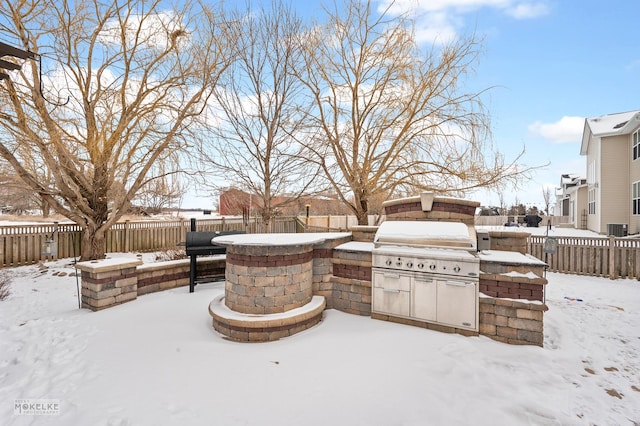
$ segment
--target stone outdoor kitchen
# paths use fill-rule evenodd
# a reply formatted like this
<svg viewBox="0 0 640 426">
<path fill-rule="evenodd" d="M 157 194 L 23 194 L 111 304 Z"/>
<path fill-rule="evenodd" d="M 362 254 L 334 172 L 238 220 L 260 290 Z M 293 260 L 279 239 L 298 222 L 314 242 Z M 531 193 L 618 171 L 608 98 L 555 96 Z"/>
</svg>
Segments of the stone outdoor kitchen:
<svg viewBox="0 0 640 426">
<path fill-rule="evenodd" d="M 423 193 L 419 196 L 388 201 L 383 204 L 386 220 L 379 226 L 357 226 L 344 233 L 242 234 L 219 236 L 213 242 L 226 246 L 226 256 L 202 257 L 197 260 L 198 274 L 225 275 L 225 290 L 210 303 L 209 312 L 215 330 L 230 340 L 241 342 L 267 342 L 290 336 L 321 323 L 324 309 L 335 309 L 349 313 L 443 332 L 474 336 L 481 335 L 509 344 L 543 345 L 543 317 L 547 307 L 545 303 L 545 263 L 525 253 L 527 232 L 475 232 L 474 217 L 478 202 Z M 140 295 L 189 284 L 189 259 L 146 264 L 138 260 L 107 259 L 78 263 L 82 278 L 82 307 L 98 310 L 136 299 Z"/>
</svg>

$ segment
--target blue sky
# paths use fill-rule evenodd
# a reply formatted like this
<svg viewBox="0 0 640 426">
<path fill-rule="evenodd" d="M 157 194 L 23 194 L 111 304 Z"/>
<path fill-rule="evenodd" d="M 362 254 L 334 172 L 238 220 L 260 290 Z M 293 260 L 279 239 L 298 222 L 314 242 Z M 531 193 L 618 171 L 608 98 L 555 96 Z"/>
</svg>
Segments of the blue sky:
<svg viewBox="0 0 640 426">
<path fill-rule="evenodd" d="M 519 191 L 507 190 L 503 199 L 509 205 L 517 201 L 542 208 L 542 186 L 559 186 L 560 175 L 564 173 L 585 173 L 586 158 L 579 155 L 584 118 L 640 109 L 640 41 L 637 37 L 640 20 L 640 0 L 601 1 L 587 0 L 402 0 L 395 3 L 394 8 L 413 11 L 425 43 L 433 43 L 432 35 L 437 34 L 440 39 L 474 32 L 484 39 L 482 53 L 474 74 L 468 82 L 468 89 L 494 88 L 483 98 L 492 118 L 492 133 L 495 146 L 509 158 L 513 158 L 524 146 L 527 150 L 523 162 L 528 165 L 551 164 L 533 175 L 533 179 Z M 293 2 L 299 14 L 312 18 L 319 13 L 321 1 L 307 0 Z M 485 204 L 498 204 L 497 194 L 479 193 L 469 197 Z M 377 7 L 384 7 L 389 1 L 373 0 Z"/>
<path fill-rule="evenodd" d="M 482 52 L 474 74 L 463 89 L 477 91 L 492 87 L 483 99 L 492 119 L 492 135 L 495 146 L 511 160 L 525 146 L 526 152 L 523 163 L 530 166 L 550 164 L 542 170 L 538 170 L 522 189 L 505 191 L 504 201 L 508 206 L 517 201 L 542 208 L 542 186 L 558 187 L 561 173 L 585 174 L 587 160 L 579 154 L 584 118 L 640 109 L 640 40 L 637 35 L 640 24 L 640 0 L 397 0 L 392 7 L 393 11 L 408 11 L 414 14 L 421 39 L 426 46 L 440 40 L 474 32 L 483 39 Z M 306 18 L 322 20 L 322 4 L 332 7 L 334 0 L 290 0 L 299 14 Z M 203 197 L 190 195 L 185 199 L 184 207 L 205 207 L 211 204 L 209 195 Z M 485 205 L 498 205 L 498 194 L 483 192 L 468 196 Z M 246 0 L 226 0 L 227 6 L 237 5 L 244 10 Z M 380 11 L 388 5 L 390 0 L 371 0 Z M 252 5 L 263 4 L 267 9 L 273 0 L 248 0 Z"/>
</svg>

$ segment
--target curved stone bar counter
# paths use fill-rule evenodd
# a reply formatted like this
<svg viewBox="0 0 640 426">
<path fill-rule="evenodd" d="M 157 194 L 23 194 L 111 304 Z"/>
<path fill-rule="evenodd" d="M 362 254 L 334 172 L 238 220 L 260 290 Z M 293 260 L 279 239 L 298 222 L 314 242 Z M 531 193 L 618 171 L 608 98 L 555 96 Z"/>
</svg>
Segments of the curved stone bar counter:
<svg viewBox="0 0 640 426">
<path fill-rule="evenodd" d="M 217 237 L 213 241 L 227 247 L 224 298 L 219 298 L 210 303 L 209 311 L 213 319 L 213 327 L 219 332 L 235 341 L 270 341 L 291 335 L 315 325 L 321 320 L 325 302 L 323 297 L 313 296 L 313 272 L 314 246 L 332 239 L 340 240 L 351 235 L 348 233 L 308 233 L 304 234 L 240 234 Z"/>
</svg>

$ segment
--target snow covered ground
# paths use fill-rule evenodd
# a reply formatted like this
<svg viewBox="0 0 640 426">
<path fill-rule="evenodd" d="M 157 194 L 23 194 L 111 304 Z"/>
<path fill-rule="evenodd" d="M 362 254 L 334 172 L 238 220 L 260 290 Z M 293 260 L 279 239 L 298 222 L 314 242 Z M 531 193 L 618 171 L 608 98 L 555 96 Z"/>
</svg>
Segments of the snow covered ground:
<svg viewBox="0 0 640 426">
<path fill-rule="evenodd" d="M 69 260 L 11 269 L 14 279 L 11 296 L 0 304 L 0 425 L 471 425 L 640 425 L 640 282 L 548 273 L 547 303 L 550 309 L 545 315 L 545 347 L 510 346 L 482 337 L 462 337 L 327 310 L 322 323 L 300 334 L 272 343 L 244 344 L 227 341 L 213 330 L 206 306 L 223 288 L 221 283 L 201 285 L 190 295 L 186 287 L 143 296 L 135 301 L 96 313 L 77 308 L 76 281 Z M 59 414 L 48 416 L 15 415 L 14 401 L 20 399 L 59 400 Z"/>
</svg>

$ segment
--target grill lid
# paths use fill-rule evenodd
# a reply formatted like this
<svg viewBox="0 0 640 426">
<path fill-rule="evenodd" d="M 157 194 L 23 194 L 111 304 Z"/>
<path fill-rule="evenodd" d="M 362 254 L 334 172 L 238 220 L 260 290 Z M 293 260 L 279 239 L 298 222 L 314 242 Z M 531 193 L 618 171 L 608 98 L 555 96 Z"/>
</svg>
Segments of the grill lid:
<svg viewBox="0 0 640 426">
<path fill-rule="evenodd" d="M 390 245 L 445 247 L 471 250 L 476 248 L 475 230 L 472 227 L 460 222 L 406 221 L 385 221 L 379 227 L 374 238 L 375 247 L 382 245 Z"/>
</svg>

